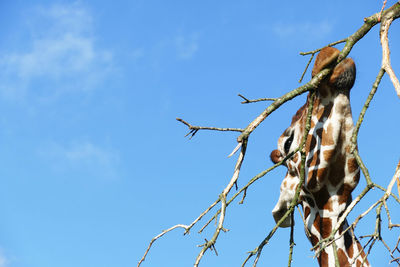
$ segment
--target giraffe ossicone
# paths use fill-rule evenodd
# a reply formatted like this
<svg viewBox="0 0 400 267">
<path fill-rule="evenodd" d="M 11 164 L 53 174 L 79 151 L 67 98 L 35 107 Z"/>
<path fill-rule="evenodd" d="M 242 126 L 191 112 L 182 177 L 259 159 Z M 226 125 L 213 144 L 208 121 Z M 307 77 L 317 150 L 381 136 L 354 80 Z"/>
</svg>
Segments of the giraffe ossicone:
<svg viewBox="0 0 400 267">
<path fill-rule="evenodd" d="M 321 50 L 316 59 L 312 72 L 312 77 L 326 67 L 334 66 L 333 72 L 321 82 L 315 94 L 311 119 L 311 126 L 307 136 L 304 149 L 306 153 L 305 168 L 305 180 L 300 192 L 300 203 L 303 209 L 305 222 L 307 230 L 310 234 L 310 241 L 314 247 L 320 240 L 329 236 L 333 229 L 337 228 L 338 219 L 352 200 L 351 193 L 357 185 L 360 177 L 359 165 L 351 152 L 351 138 L 354 128 L 349 98 L 350 90 L 354 83 L 356 74 L 355 63 L 351 58 L 346 58 L 335 66 L 339 53 L 336 48 L 328 47 Z M 311 94 L 309 94 L 305 105 L 299 109 L 292 119 L 291 125 L 284 131 L 278 141 L 278 148 L 270 153 L 271 160 L 276 163 L 298 148 L 304 135 L 308 104 L 311 99 Z M 289 208 L 300 180 L 301 152 L 297 152 L 285 162 L 288 171 L 281 185 L 279 199 L 272 212 L 276 222 L 281 219 Z M 340 266 L 370 266 L 360 244 L 350 229 L 342 237 L 335 241 Z M 335 266 L 334 247 L 330 245 L 323 250 L 318 257 L 319 266 Z M 339 228 L 335 236 L 339 236 L 348 225 L 346 220 Z M 280 226 L 285 227 L 290 227 L 292 223 L 289 215 Z"/>
</svg>

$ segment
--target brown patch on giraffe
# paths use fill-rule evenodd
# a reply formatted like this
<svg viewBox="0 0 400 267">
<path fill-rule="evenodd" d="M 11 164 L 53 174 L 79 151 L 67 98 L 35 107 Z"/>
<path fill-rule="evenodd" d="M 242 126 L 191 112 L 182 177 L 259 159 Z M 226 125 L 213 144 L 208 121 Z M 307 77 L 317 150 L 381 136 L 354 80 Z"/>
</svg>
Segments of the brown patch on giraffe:
<svg viewBox="0 0 400 267">
<path fill-rule="evenodd" d="M 332 211 L 332 207 L 331 203 L 328 203 L 329 200 L 331 196 L 330 195 L 325 185 L 318 191 L 313 193 L 314 199 L 318 200 L 316 202 L 317 207 L 321 210 L 324 209 L 331 211 Z"/>
<path fill-rule="evenodd" d="M 323 151 L 323 156 L 325 160 L 325 161 L 329 162 L 331 158 L 332 158 L 336 151 L 333 149 L 329 150 L 327 150 Z"/>
<path fill-rule="evenodd" d="M 330 176 L 330 181 L 333 186 L 337 186 L 340 182 L 344 180 L 345 174 L 345 169 L 344 171 L 345 166 L 345 162 L 346 160 L 344 155 L 343 154 L 339 154 L 336 159 L 334 163 L 332 165 L 332 169 L 331 167 L 329 178 Z"/>
<path fill-rule="evenodd" d="M 326 238 L 331 234 L 332 230 L 332 220 L 329 218 L 322 218 L 321 220 L 321 224 L 320 231 L 322 238 Z"/>
<path fill-rule="evenodd" d="M 307 102 L 307 103 L 300 108 L 292 118 L 292 120 L 291 124 L 293 124 L 299 120 L 302 116 L 306 109 L 308 101 Z"/>
<path fill-rule="evenodd" d="M 303 199 L 313 208 L 315 207 L 315 203 L 313 199 L 312 198 L 308 196 L 304 196 Z"/>
<path fill-rule="evenodd" d="M 353 258 L 354 250 L 352 244 L 353 246 L 353 240 L 348 230 L 344 235 L 344 242 L 347 253 L 350 258 Z M 342 226 L 341 229 L 343 229 Z"/>
<path fill-rule="evenodd" d="M 322 81 L 318 89 L 318 92 L 321 98 L 327 98 L 325 97 L 329 96 L 329 87 L 328 89 L 326 81 Z"/>
<path fill-rule="evenodd" d="M 348 258 L 346 254 L 343 250 L 344 249 L 339 248 L 337 251 L 337 253 L 339 261 L 339 265 L 342 267 L 350 267 L 350 262 L 349 264 Z"/>
<path fill-rule="evenodd" d="M 347 160 L 347 167 L 349 172 L 351 173 L 355 172 L 358 168 L 358 166 L 357 162 L 355 158 L 351 158 Z"/>
<path fill-rule="evenodd" d="M 313 234 L 311 233 L 310 232 L 311 238 L 310 236 L 310 240 L 313 246 L 314 246 L 319 242 L 319 238 Z"/>
<path fill-rule="evenodd" d="M 292 161 L 295 163 L 297 163 L 297 162 L 299 158 L 298 153 L 296 153 L 293 157 Z"/>
<path fill-rule="evenodd" d="M 354 188 L 349 185 L 350 184 L 344 183 L 340 186 L 340 187 L 338 191 L 337 192 L 339 205 L 344 204 L 342 203 L 347 203 L 348 199 L 349 201 L 349 196 L 351 196 L 351 193 Z"/>
<path fill-rule="evenodd" d="M 326 168 L 318 168 L 309 172 L 308 175 L 307 183 L 307 187 L 312 190 L 313 189 L 317 186 L 318 183 L 323 183 L 328 172 L 328 169 Z M 319 161 L 318 162 L 319 164 Z"/>
<path fill-rule="evenodd" d="M 365 258 L 365 253 L 363 249 L 362 248 L 361 244 L 358 242 L 357 243 L 357 247 L 360 252 L 361 252 L 360 257 L 362 257 L 362 259 Z"/>
<path fill-rule="evenodd" d="M 287 186 L 287 182 L 288 181 L 284 180 L 283 185 L 284 188 L 288 187 Z"/>
<path fill-rule="evenodd" d="M 355 175 L 354 174 L 353 181 L 355 181 L 356 184 L 358 184 L 360 177 L 360 171 L 359 169 Z"/>
<path fill-rule="evenodd" d="M 311 134 L 309 134 L 307 138 L 306 145 L 306 151 L 311 151 L 315 148 L 316 144 L 316 138 Z"/>
<path fill-rule="evenodd" d="M 332 124 L 330 122 L 327 127 L 322 133 L 321 142 L 322 146 L 327 146 L 336 144 L 335 143 L 332 134 L 333 128 Z"/>
<path fill-rule="evenodd" d="M 316 133 L 319 139 L 321 140 L 322 138 L 323 128 L 320 128 L 316 130 Z"/>
<path fill-rule="evenodd" d="M 361 267 L 362 263 L 360 260 L 357 260 L 356 262 L 356 266 L 359 267 Z"/>
<path fill-rule="evenodd" d="M 322 266 L 328 266 L 329 263 L 329 259 L 328 254 L 324 251 L 322 251 L 320 255 L 318 261 L 319 259 L 319 265 Z"/>
<path fill-rule="evenodd" d="M 323 122 L 325 118 L 328 118 L 331 112 L 332 106 L 333 108 L 333 104 L 334 103 L 330 102 L 329 103 L 318 110 L 317 116 L 318 122 Z"/>
<path fill-rule="evenodd" d="M 315 217 L 313 225 L 315 228 L 320 234 L 322 238 L 326 238 L 331 234 L 332 230 L 332 220 L 333 219 L 329 218 L 320 217 L 319 213 L 317 213 Z"/>
<path fill-rule="evenodd" d="M 310 129 L 313 129 L 315 127 L 315 123 L 311 118 L 311 122 Z"/>
<path fill-rule="evenodd" d="M 295 184 L 293 182 L 290 186 L 290 189 L 293 190 L 294 190 L 294 188 Z"/>
<path fill-rule="evenodd" d="M 318 166 L 320 162 L 320 158 L 319 153 L 320 155 L 320 150 L 317 150 L 313 155 L 313 157 L 307 160 L 307 165 L 308 167 L 313 166 Z"/>
<path fill-rule="evenodd" d="M 304 213 L 304 219 L 307 219 L 309 215 L 311 210 L 310 209 L 308 206 L 306 208 L 305 206 Z"/>
</svg>

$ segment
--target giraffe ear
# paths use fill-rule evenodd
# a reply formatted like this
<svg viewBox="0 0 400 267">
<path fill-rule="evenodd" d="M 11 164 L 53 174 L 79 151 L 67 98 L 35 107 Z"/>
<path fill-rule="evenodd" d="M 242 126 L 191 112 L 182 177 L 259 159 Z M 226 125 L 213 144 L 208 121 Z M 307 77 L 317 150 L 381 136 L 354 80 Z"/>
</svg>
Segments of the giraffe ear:
<svg viewBox="0 0 400 267">
<path fill-rule="evenodd" d="M 323 69 L 336 62 L 337 59 L 340 51 L 338 49 L 331 47 L 326 47 L 321 50 L 317 56 L 312 72 L 312 77 L 313 77 L 317 74 Z"/>
<path fill-rule="evenodd" d="M 332 74 L 329 79 L 329 83 L 333 85 L 336 89 L 345 90 L 350 90 L 353 86 L 355 81 L 356 75 L 356 69 L 354 61 L 350 58 L 346 58 L 337 65 L 334 69 Z"/>
</svg>

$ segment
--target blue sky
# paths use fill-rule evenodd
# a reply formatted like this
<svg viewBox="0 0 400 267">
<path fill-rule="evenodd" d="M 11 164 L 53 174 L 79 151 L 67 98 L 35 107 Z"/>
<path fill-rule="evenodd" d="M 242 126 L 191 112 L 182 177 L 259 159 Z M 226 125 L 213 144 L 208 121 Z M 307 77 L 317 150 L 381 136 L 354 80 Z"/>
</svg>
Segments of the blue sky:
<svg viewBox="0 0 400 267">
<path fill-rule="evenodd" d="M 226 157 L 236 145 L 236 133 L 199 132 L 192 140 L 184 139 L 187 129 L 174 118 L 180 117 L 196 125 L 224 127 L 244 127 L 266 108 L 266 103 L 241 105 L 238 92 L 249 98 L 276 97 L 298 86 L 298 80 L 308 59 L 299 55 L 299 51 L 309 51 L 350 35 L 363 24 L 363 18 L 381 10 L 381 1 L 305 1 L 299 2 L 255 1 L 24 1 L 2 1 L 0 11 L 1 40 L 0 45 L 0 199 L 0 267 L 135 266 L 143 254 L 151 238 L 172 225 L 190 223 L 216 198 L 230 178 L 236 159 Z M 202 262 L 202 266 L 240 266 L 248 251 L 254 249 L 274 225 L 271 211 L 278 199 L 279 189 L 285 170 L 281 168 L 266 176 L 249 190 L 244 205 L 230 205 L 225 225 L 231 232 L 221 235 L 217 243 L 218 257 L 208 251 Z M 359 137 L 360 150 L 374 181 L 386 186 L 393 174 L 400 150 L 398 113 L 400 103 L 389 80 L 385 77 L 367 115 Z M 240 186 L 261 171 L 272 165 L 267 156 L 276 146 L 277 139 L 290 122 L 291 117 L 304 101 L 305 96 L 301 96 L 272 114 L 252 135 L 239 181 Z M 203 235 L 196 235 L 197 227 L 185 238 L 180 229 L 170 233 L 156 242 L 142 266 L 191 266 L 199 250 L 196 246 L 212 235 L 211 228 Z M 381 57 L 378 28 L 374 28 L 350 53 L 357 65 L 357 79 L 351 95 L 353 115 L 357 117 L 379 69 Z M 287 264 L 289 229 L 279 230 L 264 251 L 258 266 L 282 266 Z M 297 224 L 295 236 L 294 266 L 316 265 L 297 214 Z M 389 32 L 393 70 L 400 73 L 399 23 L 395 20 Z M 375 266 L 386 264 L 389 260 L 382 244 L 374 246 L 370 260 Z M 373 213 L 355 229 L 358 235 L 371 234 L 374 220 Z M 350 217 L 363 210 L 379 196 L 377 190 L 367 197 Z M 399 230 L 384 230 L 383 235 L 392 246 L 399 235 Z M 399 210 L 393 209 L 392 216 L 395 223 L 400 221 Z M 362 179 L 357 192 L 366 184 Z"/>
</svg>

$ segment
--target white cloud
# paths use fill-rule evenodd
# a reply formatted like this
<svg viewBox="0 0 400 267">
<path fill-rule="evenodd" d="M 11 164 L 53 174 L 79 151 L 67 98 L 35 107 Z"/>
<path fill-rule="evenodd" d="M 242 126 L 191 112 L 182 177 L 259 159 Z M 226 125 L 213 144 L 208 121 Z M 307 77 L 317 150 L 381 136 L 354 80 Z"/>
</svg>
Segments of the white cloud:
<svg viewBox="0 0 400 267">
<path fill-rule="evenodd" d="M 191 59 L 199 49 L 198 38 L 199 40 L 199 35 L 197 34 L 191 34 L 189 35 L 180 35 L 176 37 L 174 41 L 177 51 L 178 58 L 183 59 Z"/>
<path fill-rule="evenodd" d="M 0 267 L 5 267 L 9 266 L 9 260 L 5 257 L 4 253 L 0 250 Z"/>
<path fill-rule="evenodd" d="M 110 178 L 113 178 L 117 175 L 116 166 L 118 164 L 119 158 L 118 154 L 114 151 L 107 149 L 88 141 L 82 142 L 72 142 L 68 144 L 50 143 L 43 146 L 38 150 L 39 157 L 41 157 L 55 169 L 60 170 L 64 172 L 68 170 L 71 171 L 77 171 L 83 174 L 87 174 L 88 172 L 92 175 Z"/>
<path fill-rule="evenodd" d="M 281 22 L 274 24 L 272 28 L 272 32 L 279 37 L 283 39 L 289 38 L 294 35 L 301 35 L 307 38 L 311 38 L 314 40 L 318 38 L 321 38 L 332 32 L 333 26 L 332 24 L 326 21 L 320 22 L 302 22 L 294 24 L 292 23 L 285 23 Z"/>
<path fill-rule="evenodd" d="M 37 94 L 33 88 L 41 87 L 42 93 L 44 88 L 49 97 L 62 91 L 75 89 L 82 90 L 92 89 L 103 80 L 112 67 L 112 54 L 97 47 L 92 26 L 92 15 L 78 3 L 68 5 L 57 5 L 47 8 L 38 8 L 33 11 L 31 16 L 27 19 L 28 25 L 31 30 L 27 42 L 17 51 L 4 52 L 0 59 L 1 77 L 3 81 L 0 90 L 3 95 L 18 97 L 28 94 L 33 95 Z M 19 29 L 26 34 L 26 29 Z"/>
</svg>

